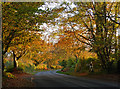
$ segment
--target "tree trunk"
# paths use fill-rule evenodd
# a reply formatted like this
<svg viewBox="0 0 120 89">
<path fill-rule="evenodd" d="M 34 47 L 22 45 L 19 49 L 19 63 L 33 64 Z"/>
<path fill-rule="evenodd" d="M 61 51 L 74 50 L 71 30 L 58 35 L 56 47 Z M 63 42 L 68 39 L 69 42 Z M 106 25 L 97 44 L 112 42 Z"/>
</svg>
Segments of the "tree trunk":
<svg viewBox="0 0 120 89">
<path fill-rule="evenodd" d="M 117 66 L 117 70 L 119 74 L 120 72 L 120 57 L 118 57 Z M 120 55 L 120 36 L 118 36 L 118 55 Z"/>
<path fill-rule="evenodd" d="M 18 60 L 16 60 L 16 66 L 18 69 Z"/>
<path fill-rule="evenodd" d="M 4 76 L 4 65 L 3 54 L 2 57 L 2 76 Z"/>
<path fill-rule="evenodd" d="M 117 45 L 118 47 L 117 40 L 117 36 L 116 36 L 117 34 L 116 30 L 117 32 L 116 26 L 114 30 L 115 30 L 115 59 L 118 60 L 117 50 L 118 52 Z M 117 21 L 117 12 L 118 14 L 117 10 L 118 8 L 116 4 L 115 9 L 115 21 Z"/>
<path fill-rule="evenodd" d="M 17 68 L 16 56 L 14 52 L 13 53 L 13 59 L 14 69 Z"/>
<path fill-rule="evenodd" d="M 2 76 L 4 76 L 4 65 L 5 67 L 4 62 L 3 56 L 5 53 L 3 50 L 3 41 L 2 44 Z"/>
<path fill-rule="evenodd" d="M 102 63 L 102 69 L 105 70 L 107 69 L 105 61 L 104 55 L 102 55 L 98 50 L 97 53 L 98 59 L 100 59 Z"/>
<path fill-rule="evenodd" d="M 76 55 L 75 54 L 76 60 L 76 64 L 78 60 L 78 59 Z"/>
</svg>

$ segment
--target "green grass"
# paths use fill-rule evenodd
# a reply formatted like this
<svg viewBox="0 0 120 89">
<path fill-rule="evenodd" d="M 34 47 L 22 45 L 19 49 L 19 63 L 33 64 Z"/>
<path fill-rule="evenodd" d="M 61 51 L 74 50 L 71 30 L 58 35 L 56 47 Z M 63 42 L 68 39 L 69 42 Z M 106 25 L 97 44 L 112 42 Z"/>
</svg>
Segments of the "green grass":
<svg viewBox="0 0 120 89">
<path fill-rule="evenodd" d="M 64 74 L 68 75 L 72 74 L 69 72 L 65 72 L 57 71 L 56 73 Z"/>
<path fill-rule="evenodd" d="M 83 77 L 87 76 L 86 77 L 88 76 L 89 78 L 89 75 L 97 75 L 108 74 L 105 72 L 67 72 L 57 71 L 56 73 L 64 74 L 69 75 L 76 76 L 80 77 L 78 76 L 85 76 Z M 85 75 L 81 75 L 85 73 L 86 73 Z"/>
</svg>

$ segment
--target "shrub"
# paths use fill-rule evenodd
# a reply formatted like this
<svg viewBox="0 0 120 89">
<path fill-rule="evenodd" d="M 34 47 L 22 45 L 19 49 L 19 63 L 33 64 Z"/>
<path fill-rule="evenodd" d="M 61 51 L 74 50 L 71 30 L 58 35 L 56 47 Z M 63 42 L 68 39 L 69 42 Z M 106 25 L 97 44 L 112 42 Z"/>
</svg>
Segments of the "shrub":
<svg viewBox="0 0 120 89">
<path fill-rule="evenodd" d="M 81 69 L 81 64 L 80 63 L 76 63 L 74 71 L 77 72 L 79 72 Z"/>
<path fill-rule="evenodd" d="M 92 61 L 95 61 L 97 59 L 93 58 L 89 58 L 86 60 L 86 64 L 87 62 L 88 64 Z"/>
<path fill-rule="evenodd" d="M 7 67 L 11 66 L 12 64 L 13 66 L 13 63 L 10 59 L 9 61 L 5 59 L 6 60 L 5 65 Z"/>
<path fill-rule="evenodd" d="M 67 61 L 65 60 L 61 60 L 63 61 L 59 61 L 59 65 L 63 66 L 63 68 L 65 68 L 67 64 Z"/>
<path fill-rule="evenodd" d="M 6 70 L 6 72 L 10 72 L 19 71 L 23 71 L 23 68 L 19 67 L 15 69 L 14 67 L 8 67 Z"/>
<path fill-rule="evenodd" d="M 11 78 L 16 78 L 14 75 L 9 72 L 6 72 L 5 75 L 6 77 Z"/>
<path fill-rule="evenodd" d="M 56 64 L 56 69 L 61 69 L 62 67 L 63 66 L 57 65 Z"/>
<path fill-rule="evenodd" d="M 70 58 L 67 62 L 67 67 L 75 67 L 75 65 L 74 61 Z"/>
<path fill-rule="evenodd" d="M 14 71 L 14 67 L 9 66 L 11 67 L 6 68 L 6 72 L 13 72 Z"/>
<path fill-rule="evenodd" d="M 88 66 L 87 70 L 88 68 L 89 70 L 89 65 L 92 60 L 93 66 L 93 68 L 94 72 L 98 72 L 103 71 L 102 68 L 101 61 L 95 58 L 88 58 L 86 61 L 86 62 Z"/>
<path fill-rule="evenodd" d="M 67 72 L 71 69 L 67 67 L 68 68 L 65 68 L 61 71 L 66 72 Z"/>
<path fill-rule="evenodd" d="M 19 67 L 15 70 L 19 71 L 23 71 L 23 68 Z"/>
</svg>

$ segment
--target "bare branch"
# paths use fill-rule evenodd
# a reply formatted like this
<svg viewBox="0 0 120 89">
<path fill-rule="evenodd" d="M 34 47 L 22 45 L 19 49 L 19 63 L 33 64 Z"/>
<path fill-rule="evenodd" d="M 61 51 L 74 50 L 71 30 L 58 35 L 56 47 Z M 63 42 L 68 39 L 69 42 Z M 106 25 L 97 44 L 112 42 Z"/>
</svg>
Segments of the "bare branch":
<svg viewBox="0 0 120 89">
<path fill-rule="evenodd" d="M 114 20 L 109 16 L 106 17 L 111 18 L 109 19 L 115 23 L 120 25 L 120 23 Z"/>
<path fill-rule="evenodd" d="M 90 39 L 85 37 L 82 35 L 78 34 L 78 35 L 86 40 L 91 41 Z"/>
<path fill-rule="evenodd" d="M 75 35 L 76 39 L 81 42 L 86 44 L 92 47 L 92 44 L 86 42 L 81 40 Z M 74 34 L 75 34 L 75 33 L 74 32 Z"/>
</svg>

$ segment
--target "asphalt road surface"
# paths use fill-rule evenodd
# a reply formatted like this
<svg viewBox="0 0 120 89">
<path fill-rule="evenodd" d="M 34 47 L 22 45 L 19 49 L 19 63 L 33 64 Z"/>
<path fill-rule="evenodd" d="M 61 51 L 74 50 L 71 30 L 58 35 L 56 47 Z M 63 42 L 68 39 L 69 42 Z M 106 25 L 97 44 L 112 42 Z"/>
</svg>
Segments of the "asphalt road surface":
<svg viewBox="0 0 120 89">
<path fill-rule="evenodd" d="M 62 74 L 56 73 L 57 70 L 50 70 L 52 71 L 47 71 L 39 72 L 32 77 L 31 80 L 33 82 L 36 84 L 36 87 L 81 87 L 81 88 L 82 89 L 82 87 L 86 87 L 86 88 L 93 89 L 97 87 L 107 87 L 105 88 L 110 87 L 119 87 L 120 89 L 120 84 L 117 83 L 119 82 L 109 82 L 93 79 L 82 77 L 78 77 Z"/>
</svg>

